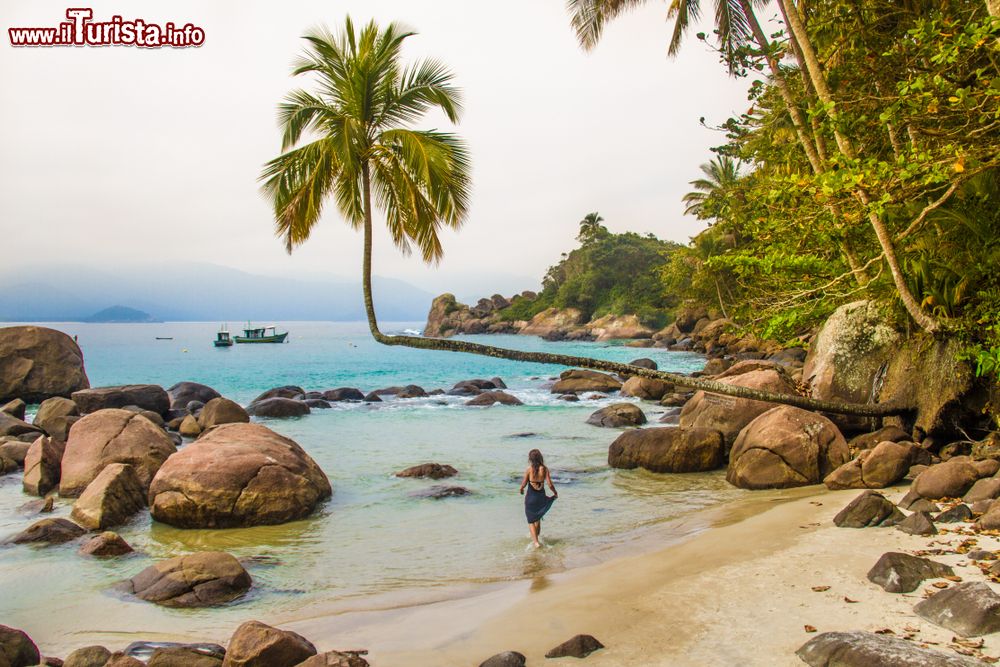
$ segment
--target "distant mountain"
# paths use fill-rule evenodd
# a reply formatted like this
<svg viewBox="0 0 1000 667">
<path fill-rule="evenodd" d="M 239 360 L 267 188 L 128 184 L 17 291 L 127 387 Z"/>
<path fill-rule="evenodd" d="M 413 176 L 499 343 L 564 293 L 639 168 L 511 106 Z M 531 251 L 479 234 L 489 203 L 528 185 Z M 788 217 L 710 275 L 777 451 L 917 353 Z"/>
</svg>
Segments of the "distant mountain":
<svg viewBox="0 0 1000 667">
<path fill-rule="evenodd" d="M 0 272 L 0 321 L 80 321 L 105 308 L 108 303 L 125 304 L 168 321 L 319 320 L 356 321 L 365 319 L 360 283 L 335 277 L 299 279 L 253 274 L 212 264 L 190 263 L 165 263 L 100 270 L 88 266 L 38 265 Z M 434 295 L 400 280 L 373 277 L 373 290 L 380 319 L 387 321 L 423 321 Z"/>
<path fill-rule="evenodd" d="M 95 323 L 150 323 L 163 322 L 150 314 L 140 310 L 120 305 L 116 305 L 102 310 L 90 316 L 83 319 L 84 322 Z"/>
</svg>

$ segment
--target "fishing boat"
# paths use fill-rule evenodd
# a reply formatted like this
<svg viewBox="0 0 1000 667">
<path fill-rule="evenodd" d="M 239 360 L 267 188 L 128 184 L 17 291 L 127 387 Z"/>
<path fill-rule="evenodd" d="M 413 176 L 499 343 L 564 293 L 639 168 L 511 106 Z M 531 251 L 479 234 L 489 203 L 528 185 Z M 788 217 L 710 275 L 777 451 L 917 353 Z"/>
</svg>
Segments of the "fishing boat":
<svg viewBox="0 0 1000 667">
<path fill-rule="evenodd" d="M 173 337 L 155 337 L 155 340 L 173 340 Z"/>
<path fill-rule="evenodd" d="M 214 342 L 215 347 L 228 347 L 233 345 L 233 340 L 226 326 L 222 326 L 217 334 L 217 338 Z"/>
<path fill-rule="evenodd" d="M 243 335 L 234 337 L 236 343 L 284 343 L 289 332 L 283 332 L 279 333 L 273 325 L 262 327 L 252 327 L 249 322 L 244 330 Z"/>
</svg>

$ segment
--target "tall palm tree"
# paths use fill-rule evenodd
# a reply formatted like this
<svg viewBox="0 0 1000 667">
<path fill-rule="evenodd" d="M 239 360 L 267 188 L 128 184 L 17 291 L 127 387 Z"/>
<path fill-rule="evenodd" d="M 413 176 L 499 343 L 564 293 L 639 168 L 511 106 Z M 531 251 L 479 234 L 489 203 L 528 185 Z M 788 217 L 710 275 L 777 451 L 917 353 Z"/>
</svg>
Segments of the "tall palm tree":
<svg viewBox="0 0 1000 667">
<path fill-rule="evenodd" d="M 579 225 L 579 232 L 577 238 L 580 242 L 585 244 L 598 238 L 608 231 L 600 223 L 604 221 L 603 217 L 598 212 L 591 212 L 584 216 Z"/>
<path fill-rule="evenodd" d="M 453 86 L 453 75 L 440 63 L 429 59 L 405 67 L 401 60 L 401 44 L 413 34 L 392 23 L 383 29 L 372 21 L 358 31 L 349 17 L 338 35 L 319 29 L 305 35 L 306 51 L 293 67 L 293 75 L 312 74 L 316 79 L 317 92 L 292 91 L 279 108 L 283 153 L 266 164 L 262 174 L 263 190 L 273 203 L 277 233 L 289 251 L 307 240 L 320 218 L 326 199 L 332 197 L 339 212 L 350 226 L 364 230 L 362 290 L 370 332 L 379 343 L 425 349 L 463 352 L 513 360 L 575 366 L 666 380 L 684 387 L 826 411 L 875 416 L 902 412 L 903 408 L 892 404 L 856 405 L 782 395 L 608 361 L 567 355 L 519 351 L 457 340 L 383 334 L 379 329 L 371 289 L 373 203 L 380 209 L 395 244 L 406 253 L 415 245 L 426 262 L 435 262 L 443 255 L 438 233 L 443 226 L 458 228 L 468 213 L 470 161 L 464 143 L 452 133 L 413 129 L 411 125 L 435 107 L 456 123 L 461 111 L 459 91 Z M 307 133 L 313 141 L 300 143 Z"/>
<path fill-rule="evenodd" d="M 740 178 L 738 165 L 729 156 L 720 156 L 700 165 L 701 171 L 705 174 L 705 178 L 699 178 L 688 183 L 696 189 L 682 196 L 682 201 L 687 205 L 684 213 L 703 218 L 704 204 L 712 195 L 723 191 L 736 183 Z"/>
</svg>

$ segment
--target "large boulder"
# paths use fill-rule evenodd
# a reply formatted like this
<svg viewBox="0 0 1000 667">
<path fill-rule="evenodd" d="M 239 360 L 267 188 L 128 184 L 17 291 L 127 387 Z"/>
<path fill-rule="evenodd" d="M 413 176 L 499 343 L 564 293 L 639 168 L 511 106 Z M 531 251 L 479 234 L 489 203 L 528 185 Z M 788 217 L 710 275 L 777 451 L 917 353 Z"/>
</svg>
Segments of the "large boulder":
<svg viewBox="0 0 1000 667">
<path fill-rule="evenodd" d="M 653 472 L 670 473 L 697 472 L 711 470 L 721 467 L 724 461 L 724 444 L 720 433 L 711 429 L 659 427 L 633 430 L 622 433 L 609 447 L 608 462 L 611 467 L 629 469 L 640 467 Z"/>
<path fill-rule="evenodd" d="M 609 314 L 588 323 L 587 328 L 592 336 L 599 341 L 604 341 L 618 339 L 650 339 L 655 331 L 642 324 L 637 316 L 633 314 L 620 316 Z"/>
<path fill-rule="evenodd" d="M 579 369 L 573 369 L 561 372 L 560 379 L 551 387 L 551 394 L 566 394 L 586 392 L 590 391 L 606 393 L 620 390 L 623 384 L 617 379 L 607 374 L 589 370 Z"/>
<path fill-rule="evenodd" d="M 86 530 L 74 523 L 64 518 L 45 518 L 34 523 L 24 530 L 5 541 L 15 544 L 36 543 L 59 544 L 73 540 L 86 533 Z"/>
<path fill-rule="evenodd" d="M 82 352 L 76 342 L 64 333 L 49 328 L 33 326 L 0 327 L 0 404 L 18 397 L 30 403 L 37 403 L 53 396 L 68 396 L 78 390 L 89 387 L 89 381 L 84 368 Z"/>
<path fill-rule="evenodd" d="M 129 590 L 141 599 L 164 606 L 185 608 L 217 606 L 242 596 L 252 585 L 251 577 L 236 558 L 226 552 L 198 552 L 193 554 L 175 557 L 151 565 L 129 580 Z"/>
<path fill-rule="evenodd" d="M 849 455 L 847 444 L 837 427 L 827 418 L 816 413 L 789 406 L 780 406 L 771 409 L 757 417 L 741 431 L 732 448 L 726 480 L 738 487 L 747 489 L 786 488 L 819 483 L 836 468 L 848 461 Z"/>
<path fill-rule="evenodd" d="M 965 637 L 985 635 L 1000 631 L 1000 596 L 981 580 L 961 583 L 936 593 L 915 605 L 914 612 L 922 618 Z"/>
<path fill-rule="evenodd" d="M 631 403 L 616 403 L 600 409 L 591 414 L 587 420 L 587 424 L 603 427 L 617 428 L 633 426 L 639 426 L 646 423 L 647 419 L 642 410 L 637 406 Z"/>
<path fill-rule="evenodd" d="M 825 632 L 814 637 L 796 651 L 796 655 L 809 667 L 983 667 L 980 661 L 923 647 L 915 642 L 885 635 L 859 631 L 849 632 Z"/>
<path fill-rule="evenodd" d="M 295 667 L 317 653 L 315 646 L 303 637 L 294 632 L 282 630 L 256 621 L 249 621 L 239 626 L 230 639 L 223 667 Z"/>
<path fill-rule="evenodd" d="M 41 430 L 36 426 L 28 423 L 14 416 L 4 412 L 0 412 L 0 437 L 7 436 L 16 437 L 25 436 L 29 436 L 33 434 L 41 434 Z"/>
<path fill-rule="evenodd" d="M 832 490 L 842 489 L 885 488 L 898 482 L 904 478 L 913 462 L 914 450 L 916 446 L 911 443 L 900 443 L 885 441 L 870 450 L 865 450 L 855 459 L 843 464 L 824 478 L 823 482 Z"/>
<path fill-rule="evenodd" d="M 855 498 L 834 517 L 833 521 L 836 526 L 848 528 L 882 527 L 895 525 L 905 519 L 905 515 L 900 511 L 896 505 L 877 492 L 868 489 Z"/>
<path fill-rule="evenodd" d="M 363 392 L 357 388 L 345 387 L 328 390 L 322 393 L 322 399 L 332 402 L 353 401 L 363 401 L 365 396 Z"/>
<path fill-rule="evenodd" d="M 112 656 L 112 652 L 105 647 L 97 645 L 93 645 L 80 648 L 73 651 L 68 655 L 64 663 L 64 667 L 103 667 Z"/>
<path fill-rule="evenodd" d="M 77 497 L 97 476 L 103 468 L 112 463 L 126 463 L 131 465 L 144 488 L 148 487 L 155 473 L 167 458 L 177 451 L 174 443 L 165 431 L 140 414 L 120 409 L 106 409 L 87 415 L 72 427 L 62 460 L 60 487 L 60 496 Z"/>
<path fill-rule="evenodd" d="M 863 300 L 841 306 L 828 318 L 812 341 L 803 371 L 803 379 L 811 386 L 811 395 L 817 399 L 864 404 L 878 397 L 872 395 L 876 387 L 876 380 L 899 346 L 901 334 L 888 323 L 888 319 L 875 302 Z"/>
<path fill-rule="evenodd" d="M 955 458 L 948 461 L 930 466 L 916 477 L 912 486 L 912 490 L 921 497 L 934 500 L 944 498 L 955 498 L 962 497 L 973 485 L 979 477 L 977 469 L 968 459 L 960 458 Z"/>
<path fill-rule="evenodd" d="M 883 554 L 867 574 L 868 579 L 888 592 L 897 593 L 908 593 L 914 591 L 926 579 L 946 577 L 954 575 L 954 571 L 950 566 L 924 558 L 898 552 L 888 552 Z"/>
<path fill-rule="evenodd" d="M 0 411 L 21 420 L 24 420 L 26 416 L 26 404 L 22 399 L 18 398 L 10 401 L 0 406 Z"/>
<path fill-rule="evenodd" d="M 89 530 L 101 530 L 125 523 L 132 516 L 143 509 L 146 504 L 145 488 L 131 465 L 120 463 L 113 463 L 106 466 L 86 488 L 75 503 L 71 515 L 72 519 Z"/>
<path fill-rule="evenodd" d="M 523 405 L 523 402 L 514 396 L 503 391 L 497 390 L 491 391 L 484 391 L 471 399 L 464 404 L 467 406 L 489 406 L 497 403 L 515 406 Z"/>
<path fill-rule="evenodd" d="M 63 397 L 53 397 L 42 402 L 33 420 L 33 425 L 39 427 L 51 436 L 64 441 L 68 439 L 69 428 L 79 419 L 79 410 L 75 402 Z"/>
<path fill-rule="evenodd" d="M 198 425 L 201 430 L 206 430 L 218 425 L 230 423 L 245 423 L 250 421 L 249 415 L 243 407 L 228 398 L 216 397 L 207 401 L 197 418 Z"/>
<path fill-rule="evenodd" d="M 246 410 L 249 415 L 257 417 L 270 418 L 286 418 L 303 416 L 310 413 L 311 411 L 308 405 L 301 401 L 288 398 L 278 397 L 272 397 L 252 403 Z"/>
<path fill-rule="evenodd" d="M 720 431 L 728 445 L 732 444 L 741 430 L 757 417 L 773 408 L 773 404 L 755 400 L 708 393 L 699 390 L 685 403 L 680 416 L 680 426 L 688 428 L 705 428 Z M 774 368 L 762 368 L 722 378 L 717 381 L 729 385 L 782 394 L 794 395 L 796 392 L 794 384 L 785 372 Z"/>
<path fill-rule="evenodd" d="M 27 634 L 20 630 L 0 624 L 0 665 L 7 667 L 27 667 L 39 664 L 41 657 L 37 647 Z"/>
<path fill-rule="evenodd" d="M 149 489 L 150 508 L 153 518 L 164 523 L 184 528 L 219 528 L 281 523 L 305 517 L 313 511 L 319 502 L 330 496 L 332 491 L 327 477 L 309 455 L 296 443 L 259 424 L 236 423 L 218 426 L 170 458 L 157 473 Z"/>
<path fill-rule="evenodd" d="M 430 337 L 445 337 L 457 333 L 463 323 L 470 315 L 468 306 L 458 303 L 454 295 L 449 293 L 445 293 L 438 296 L 433 300 L 428 314 L 428 318 L 423 330 L 423 335 Z"/>
<path fill-rule="evenodd" d="M 220 393 L 214 389 L 206 385 L 194 382 L 180 382 L 172 386 L 166 390 L 170 400 L 169 410 L 182 410 L 183 411 L 191 401 L 197 401 L 206 404 L 213 399 L 220 397 Z"/>
<path fill-rule="evenodd" d="M 272 398 L 284 398 L 293 399 L 303 396 L 306 392 L 302 387 L 293 385 L 284 385 L 286 386 L 275 387 L 264 392 L 255 398 L 252 403 L 260 402 Z"/>
<path fill-rule="evenodd" d="M 533 335 L 543 337 L 551 337 L 554 333 L 565 332 L 582 324 L 585 318 L 580 310 L 573 308 L 560 309 L 554 308 L 548 308 L 536 314 L 525 326 L 520 329 L 519 333 L 523 335 Z"/>
<path fill-rule="evenodd" d="M 637 376 L 633 376 L 626 380 L 621 389 L 621 395 L 626 396 L 635 397 L 643 400 L 660 401 L 667 393 L 672 393 L 675 389 L 674 384 L 661 380 L 648 378 Z"/>
<path fill-rule="evenodd" d="M 57 487 L 60 481 L 61 469 L 61 464 L 65 449 L 65 443 L 47 436 L 41 436 L 29 447 L 24 461 L 25 471 L 22 484 L 24 492 L 36 496 L 44 496 Z"/>
<path fill-rule="evenodd" d="M 133 406 L 162 415 L 170 409 L 171 402 L 167 393 L 160 385 L 144 384 L 92 388 L 73 392 L 72 398 L 82 414 L 93 413 L 103 409 L 122 408 Z"/>
</svg>

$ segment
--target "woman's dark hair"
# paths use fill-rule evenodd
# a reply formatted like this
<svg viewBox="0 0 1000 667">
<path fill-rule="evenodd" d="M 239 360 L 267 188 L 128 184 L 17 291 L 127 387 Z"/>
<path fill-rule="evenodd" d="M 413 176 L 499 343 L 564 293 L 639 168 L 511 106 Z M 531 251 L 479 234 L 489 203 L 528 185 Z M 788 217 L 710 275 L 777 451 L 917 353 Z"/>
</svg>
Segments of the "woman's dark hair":
<svg viewBox="0 0 1000 667">
<path fill-rule="evenodd" d="M 529 452 L 528 457 L 532 467 L 533 473 L 537 474 L 540 467 L 544 465 L 544 461 L 542 453 L 538 449 L 534 449 Z"/>
</svg>

